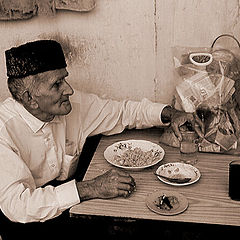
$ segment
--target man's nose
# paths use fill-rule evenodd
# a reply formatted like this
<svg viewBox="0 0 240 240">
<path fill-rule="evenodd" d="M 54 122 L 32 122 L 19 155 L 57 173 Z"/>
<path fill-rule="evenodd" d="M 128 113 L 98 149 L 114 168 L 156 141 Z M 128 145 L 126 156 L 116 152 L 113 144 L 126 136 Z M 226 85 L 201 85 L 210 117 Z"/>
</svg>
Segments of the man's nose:
<svg viewBox="0 0 240 240">
<path fill-rule="evenodd" d="M 64 89 L 63 94 L 66 95 L 73 95 L 74 91 L 73 89 L 67 81 L 65 79 L 64 84 L 65 82 L 64 87 Z"/>
</svg>

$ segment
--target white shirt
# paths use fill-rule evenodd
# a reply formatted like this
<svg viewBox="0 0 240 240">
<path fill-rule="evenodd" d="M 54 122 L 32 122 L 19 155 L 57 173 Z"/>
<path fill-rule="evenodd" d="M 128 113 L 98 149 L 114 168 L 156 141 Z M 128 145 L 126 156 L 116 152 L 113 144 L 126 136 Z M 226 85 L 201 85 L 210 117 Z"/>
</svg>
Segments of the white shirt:
<svg viewBox="0 0 240 240">
<path fill-rule="evenodd" d="M 153 103 L 145 98 L 141 102 L 127 101 L 120 102 L 107 99 L 101 99 L 94 94 L 90 94 L 75 92 L 71 99 L 73 110 L 66 116 L 56 116 L 52 122 L 45 123 L 36 118 L 32 115 L 19 103 L 11 98 L 6 99 L 0 106 L 0 207 L 2 211 L 10 220 L 24 223 L 38 221 L 45 221 L 60 215 L 63 211 L 80 202 L 75 180 L 69 181 L 56 187 L 51 186 L 41 187 L 46 183 L 54 179 L 63 180 L 67 179 L 75 171 L 77 164 L 77 160 L 87 137 L 101 133 L 107 135 L 114 134 L 122 132 L 126 128 L 141 128 L 164 125 L 161 121 L 161 114 L 162 110 L 166 105 L 158 103 Z"/>
</svg>

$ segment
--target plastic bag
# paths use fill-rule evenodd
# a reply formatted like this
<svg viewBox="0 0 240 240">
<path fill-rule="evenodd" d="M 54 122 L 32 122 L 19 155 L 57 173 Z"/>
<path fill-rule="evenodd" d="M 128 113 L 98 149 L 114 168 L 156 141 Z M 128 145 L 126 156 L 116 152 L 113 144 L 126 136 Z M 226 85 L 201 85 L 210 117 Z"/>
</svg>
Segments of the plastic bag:
<svg viewBox="0 0 240 240">
<path fill-rule="evenodd" d="M 228 34 L 224 34 L 216 38 L 210 48 L 199 48 L 175 47 L 173 50 L 173 57 L 177 83 L 176 86 L 176 92 L 174 100 L 174 107 L 189 112 L 195 112 L 205 124 L 205 137 L 199 141 L 198 146 L 199 151 L 210 152 L 225 152 L 238 147 L 238 141 L 240 130 L 239 112 L 240 100 L 240 56 L 240 44 L 236 38 Z M 237 48 L 228 49 L 224 46 L 215 47 L 216 40 L 223 37 L 227 37 L 232 39 L 238 44 Z"/>
</svg>

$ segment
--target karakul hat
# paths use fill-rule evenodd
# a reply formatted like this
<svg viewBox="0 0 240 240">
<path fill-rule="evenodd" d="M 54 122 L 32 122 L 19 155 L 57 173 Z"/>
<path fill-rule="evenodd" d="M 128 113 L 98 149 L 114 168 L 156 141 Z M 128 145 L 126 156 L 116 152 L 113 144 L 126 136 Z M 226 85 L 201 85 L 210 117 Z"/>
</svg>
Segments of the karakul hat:
<svg viewBox="0 0 240 240">
<path fill-rule="evenodd" d="M 20 78 L 51 70 L 63 68 L 67 67 L 65 60 L 64 54 L 61 46 L 58 42 L 51 40 L 37 40 L 39 41 L 30 42 L 25 44 L 18 47 L 14 47 L 6 51 L 5 52 L 7 72 L 7 76 L 10 78 Z"/>
</svg>

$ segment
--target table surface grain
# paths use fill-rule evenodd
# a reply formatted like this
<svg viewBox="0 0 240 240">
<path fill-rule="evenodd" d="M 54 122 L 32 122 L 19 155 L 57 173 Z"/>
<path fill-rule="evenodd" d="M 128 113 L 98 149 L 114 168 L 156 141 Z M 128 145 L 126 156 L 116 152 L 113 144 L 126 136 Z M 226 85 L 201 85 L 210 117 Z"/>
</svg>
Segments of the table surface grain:
<svg viewBox="0 0 240 240">
<path fill-rule="evenodd" d="M 95 199 L 83 202 L 70 208 L 70 215 L 74 217 L 75 215 L 94 216 L 107 216 L 119 218 L 125 218 L 157 220 L 196 223 L 201 223 L 240 226 L 240 201 L 231 200 L 228 194 L 228 171 L 229 163 L 233 160 L 240 159 L 240 156 L 234 156 L 222 154 L 206 153 L 197 153 L 198 161 L 194 166 L 198 168 L 201 173 L 201 176 L 198 182 L 187 186 L 174 186 L 168 185 L 160 181 L 154 174 L 157 168 L 161 165 L 170 162 L 178 162 L 180 157 L 179 149 L 160 144 L 165 149 L 165 155 L 162 161 L 152 167 L 139 171 L 129 171 L 134 178 L 137 186 L 135 191 L 129 198 L 99 199 Z M 159 129 L 153 128 L 154 129 L 136 130 L 127 130 L 120 134 L 111 136 L 104 136 L 101 140 L 86 173 L 84 180 L 91 179 L 114 167 L 105 160 L 103 154 L 105 149 L 110 145 L 118 141 L 132 139 L 138 139 L 147 140 L 159 144 Z M 189 203 L 188 209 L 183 213 L 173 216 L 164 216 L 150 211 L 146 204 L 146 196 L 157 190 L 165 190 L 176 191 L 184 195 L 187 199 Z"/>
</svg>

